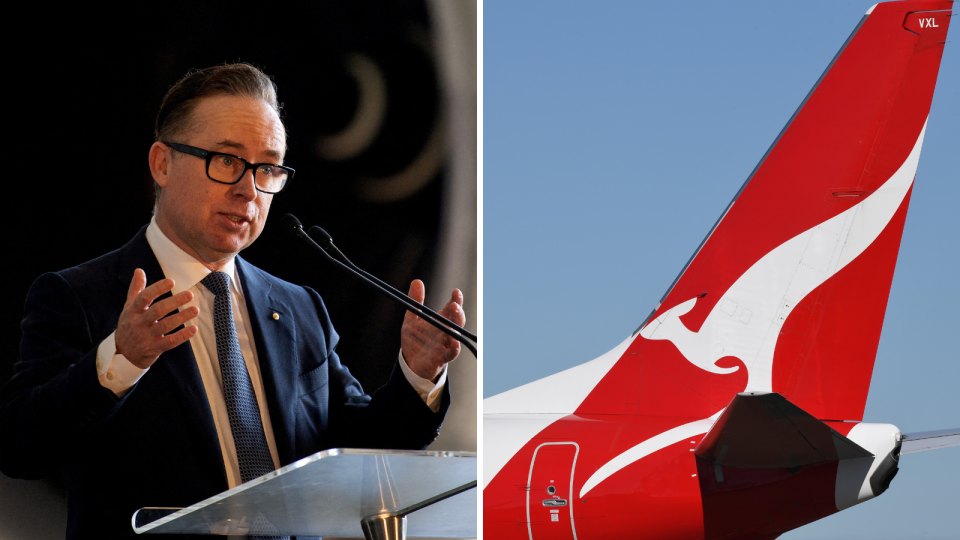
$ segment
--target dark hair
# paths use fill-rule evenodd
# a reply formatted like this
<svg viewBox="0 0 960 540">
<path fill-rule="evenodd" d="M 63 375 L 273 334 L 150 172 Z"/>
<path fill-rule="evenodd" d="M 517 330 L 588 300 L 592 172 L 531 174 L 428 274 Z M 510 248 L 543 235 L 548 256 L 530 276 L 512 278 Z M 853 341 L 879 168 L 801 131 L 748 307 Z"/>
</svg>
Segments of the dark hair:
<svg viewBox="0 0 960 540">
<path fill-rule="evenodd" d="M 157 115 L 155 127 L 155 141 L 168 141 L 190 129 L 190 118 L 199 101 L 206 97 L 220 95 L 243 96 L 262 100 L 271 106 L 280 116 L 281 107 L 277 100 L 276 87 L 271 78 L 255 67 L 244 62 L 210 67 L 200 70 L 192 70 L 170 88 L 164 97 Z"/>
<path fill-rule="evenodd" d="M 254 66 L 244 63 L 234 63 L 210 67 L 201 70 L 193 69 L 171 87 L 162 100 L 155 124 L 155 141 L 171 142 L 194 127 L 191 123 L 194 110 L 203 98 L 220 95 L 248 97 L 262 100 L 272 107 L 280 117 L 282 107 L 277 100 L 276 87 L 271 78 Z M 161 187 L 154 183 L 155 201 L 155 210 L 159 200 Z"/>
</svg>

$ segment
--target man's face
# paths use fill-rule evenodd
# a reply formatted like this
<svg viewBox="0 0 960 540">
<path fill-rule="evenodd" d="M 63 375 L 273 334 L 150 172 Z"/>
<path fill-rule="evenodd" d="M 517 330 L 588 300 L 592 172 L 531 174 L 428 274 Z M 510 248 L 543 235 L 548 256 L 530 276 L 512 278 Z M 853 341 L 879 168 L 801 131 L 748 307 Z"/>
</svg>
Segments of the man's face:
<svg viewBox="0 0 960 540">
<path fill-rule="evenodd" d="M 256 240 L 263 228 L 273 196 L 255 190 L 251 169 L 247 171 L 238 183 L 229 185 L 214 182 L 207 176 L 205 159 L 179 153 L 164 145 L 156 143 L 151 150 L 151 166 L 156 181 L 163 189 L 157 208 L 156 219 L 161 229 L 175 244 L 210 267 L 218 267 Z M 169 142 L 185 144 L 207 150 L 223 152 L 239 156 L 251 163 L 267 163 L 282 164 L 285 146 L 285 133 L 278 115 L 267 103 L 253 98 L 229 96 L 216 96 L 202 99 L 191 116 L 192 130 Z"/>
</svg>

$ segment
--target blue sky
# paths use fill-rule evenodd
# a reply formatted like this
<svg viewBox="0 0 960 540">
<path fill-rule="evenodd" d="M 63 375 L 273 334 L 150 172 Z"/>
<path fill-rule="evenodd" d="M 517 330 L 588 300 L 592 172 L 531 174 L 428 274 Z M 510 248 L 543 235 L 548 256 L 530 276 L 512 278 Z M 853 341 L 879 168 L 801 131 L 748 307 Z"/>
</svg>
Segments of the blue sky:
<svg viewBox="0 0 960 540">
<path fill-rule="evenodd" d="M 593 359 L 622 341 L 643 321 L 868 8 L 870 1 L 686 3 L 525 1 L 484 3 L 483 98 L 483 397 L 487 397 Z M 960 354 L 958 350 L 960 237 L 960 51 L 954 27 L 945 52 L 905 228 L 864 421 L 893 423 L 905 432 L 960 427 Z M 781 536 L 785 540 L 847 538 L 956 538 L 960 532 L 955 486 L 960 484 L 960 447 L 903 457 L 900 474 L 882 497 Z"/>
</svg>

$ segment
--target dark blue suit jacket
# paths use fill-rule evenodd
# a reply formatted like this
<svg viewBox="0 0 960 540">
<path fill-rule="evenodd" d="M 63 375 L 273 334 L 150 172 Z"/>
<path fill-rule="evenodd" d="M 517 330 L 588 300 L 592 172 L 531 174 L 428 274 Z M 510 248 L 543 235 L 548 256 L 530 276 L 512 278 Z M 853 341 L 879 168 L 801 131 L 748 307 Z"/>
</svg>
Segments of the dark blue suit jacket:
<svg viewBox="0 0 960 540">
<path fill-rule="evenodd" d="M 38 278 L 28 293 L 22 326 L 21 359 L 11 380 L 0 390 L 0 470 L 14 478 L 42 478 L 62 471 L 68 495 L 68 538 L 134 538 L 130 518 L 140 506 L 185 507 L 229 488 L 213 418 L 189 341 L 163 355 L 122 400 L 100 385 L 95 365 L 98 344 L 115 330 L 135 268 L 143 268 L 150 284 L 165 277 L 145 237 L 145 227 L 125 247 L 82 265 Z M 237 257 L 236 262 L 246 299 L 280 461 L 282 466 L 326 448 L 345 447 L 419 449 L 435 440 L 450 398 L 445 389 L 440 413 L 432 413 L 396 367 L 387 383 L 370 398 L 335 353 L 338 337 L 317 292 L 279 280 Z"/>
</svg>

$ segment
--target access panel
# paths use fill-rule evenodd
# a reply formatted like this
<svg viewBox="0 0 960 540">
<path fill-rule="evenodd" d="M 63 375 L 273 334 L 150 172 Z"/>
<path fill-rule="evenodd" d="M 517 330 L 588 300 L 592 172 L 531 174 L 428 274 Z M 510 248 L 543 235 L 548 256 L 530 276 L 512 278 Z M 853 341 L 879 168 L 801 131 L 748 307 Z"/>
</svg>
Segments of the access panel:
<svg viewBox="0 0 960 540">
<path fill-rule="evenodd" d="M 573 512 L 573 475 L 580 446 L 572 442 L 542 443 L 535 451 L 532 459 L 528 480 L 527 503 L 527 517 L 530 540 L 576 540 L 576 531 Z"/>
</svg>

